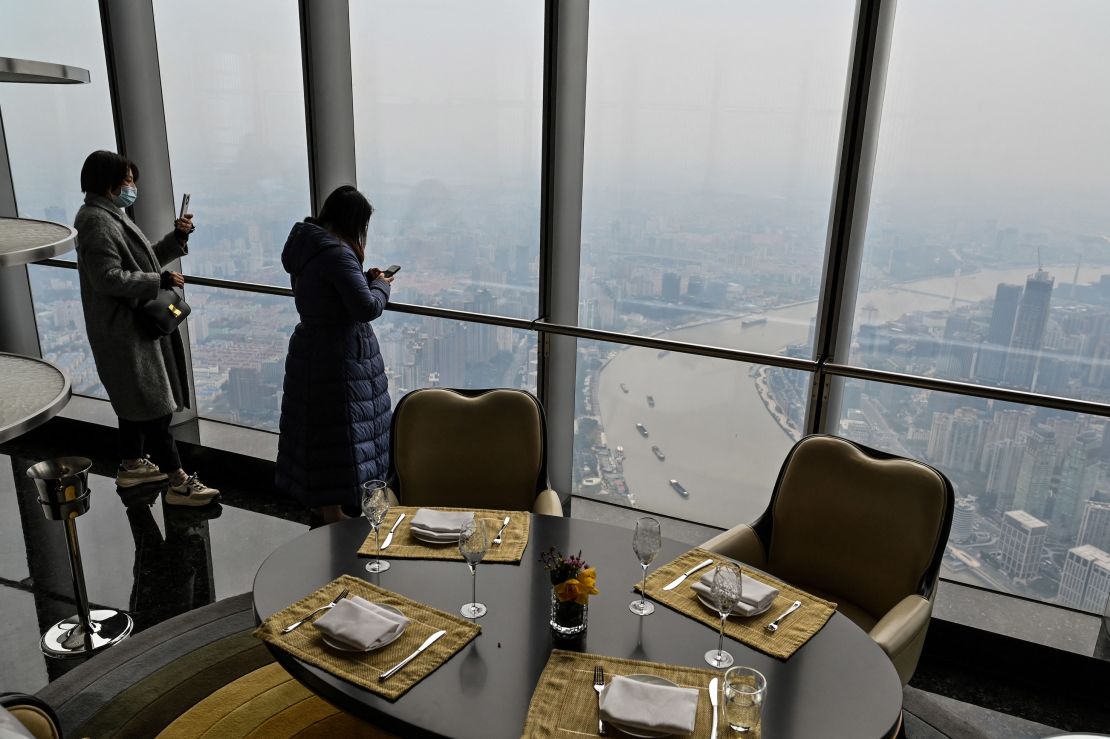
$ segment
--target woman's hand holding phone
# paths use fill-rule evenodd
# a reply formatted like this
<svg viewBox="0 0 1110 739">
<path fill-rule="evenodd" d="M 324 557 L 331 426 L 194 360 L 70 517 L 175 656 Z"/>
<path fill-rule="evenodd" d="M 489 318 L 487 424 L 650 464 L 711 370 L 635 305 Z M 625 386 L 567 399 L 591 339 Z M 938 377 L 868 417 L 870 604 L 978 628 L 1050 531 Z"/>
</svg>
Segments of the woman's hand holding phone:
<svg viewBox="0 0 1110 739">
<path fill-rule="evenodd" d="M 188 192 L 183 195 L 180 211 L 178 217 L 173 224 L 178 237 L 182 242 L 187 241 L 189 235 L 195 230 L 195 226 L 192 222 L 192 214 L 187 212 L 191 196 Z"/>
<path fill-rule="evenodd" d="M 380 279 L 391 284 L 394 278 L 393 274 L 401 268 L 397 266 L 393 265 L 384 272 L 375 266 L 366 272 L 371 281 Z"/>
</svg>

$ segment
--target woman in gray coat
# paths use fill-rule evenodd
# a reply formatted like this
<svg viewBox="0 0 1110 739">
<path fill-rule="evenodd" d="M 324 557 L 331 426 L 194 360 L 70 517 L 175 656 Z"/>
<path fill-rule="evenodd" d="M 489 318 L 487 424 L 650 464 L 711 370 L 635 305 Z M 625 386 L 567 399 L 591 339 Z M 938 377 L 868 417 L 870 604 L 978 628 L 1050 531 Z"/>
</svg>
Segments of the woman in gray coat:
<svg viewBox="0 0 1110 739">
<path fill-rule="evenodd" d="M 202 484 L 196 475 L 186 475 L 169 427 L 173 412 L 189 405 L 183 341 L 178 331 L 156 339 L 144 331 L 136 311 L 140 304 L 156 296 L 160 288 L 185 285 L 181 274 L 162 270 L 166 264 L 187 253 L 187 237 L 193 229 L 189 213 L 176 221 L 174 231 L 152 245 L 124 210 L 137 200 L 139 172 L 135 165 L 114 152 L 97 151 L 88 156 L 81 171 L 81 186 L 86 198 L 76 217 L 78 269 L 86 329 L 98 372 L 118 419 L 122 461 L 117 471 L 117 487 L 124 488 L 169 480 L 166 503 L 196 506 L 209 504 L 220 491 Z"/>
</svg>

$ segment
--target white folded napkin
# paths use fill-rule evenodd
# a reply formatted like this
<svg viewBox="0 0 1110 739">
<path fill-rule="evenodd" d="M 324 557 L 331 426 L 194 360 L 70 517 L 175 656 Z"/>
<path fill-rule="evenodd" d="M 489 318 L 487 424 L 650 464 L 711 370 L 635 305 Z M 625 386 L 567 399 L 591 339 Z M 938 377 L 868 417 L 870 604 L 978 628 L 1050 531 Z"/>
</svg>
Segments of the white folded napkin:
<svg viewBox="0 0 1110 739">
<path fill-rule="evenodd" d="M 409 619 L 395 612 L 385 609 L 358 596 L 353 596 L 341 600 L 315 622 L 316 628 L 333 641 L 364 651 L 401 633 L 409 623 Z"/>
<path fill-rule="evenodd" d="M 634 729 L 681 734 L 690 734 L 694 730 L 699 693 L 697 689 L 651 684 L 621 676 L 615 676 L 604 690 L 600 700 L 600 714 L 603 719 Z"/>
<path fill-rule="evenodd" d="M 774 599 L 779 594 L 779 590 L 742 573 L 742 590 L 741 599 L 732 610 L 733 614 L 747 616 L 770 606 Z M 693 590 L 712 605 L 713 601 L 711 595 L 714 571 L 712 568 L 692 585 Z"/>
<path fill-rule="evenodd" d="M 416 511 L 409 525 L 424 532 L 440 534 L 451 533 L 457 535 L 465 524 L 474 519 L 474 511 L 440 511 L 431 509 L 421 508 Z"/>
<path fill-rule="evenodd" d="M 422 528 L 427 532 L 453 532 L 457 534 L 469 520 L 474 520 L 474 510 L 436 510 L 432 508 L 419 508 L 413 517 L 411 525 L 417 528 Z"/>
</svg>

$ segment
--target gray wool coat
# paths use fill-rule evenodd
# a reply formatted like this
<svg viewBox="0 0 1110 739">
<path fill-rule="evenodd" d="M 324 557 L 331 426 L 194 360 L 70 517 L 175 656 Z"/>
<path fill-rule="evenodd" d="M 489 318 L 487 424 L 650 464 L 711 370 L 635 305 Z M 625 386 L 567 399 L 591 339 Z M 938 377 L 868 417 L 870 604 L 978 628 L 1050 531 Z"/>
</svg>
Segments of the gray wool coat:
<svg viewBox="0 0 1110 739">
<path fill-rule="evenodd" d="M 89 194 L 76 216 L 78 270 L 82 303 L 87 332 L 97 370 L 117 417 L 132 421 L 145 421 L 161 417 L 188 406 L 186 357 L 180 332 L 153 339 L 141 326 L 136 310 L 141 303 L 156 296 L 160 286 L 160 274 L 164 265 L 188 253 L 172 232 L 153 245 L 124 211 L 104 196 Z"/>
</svg>

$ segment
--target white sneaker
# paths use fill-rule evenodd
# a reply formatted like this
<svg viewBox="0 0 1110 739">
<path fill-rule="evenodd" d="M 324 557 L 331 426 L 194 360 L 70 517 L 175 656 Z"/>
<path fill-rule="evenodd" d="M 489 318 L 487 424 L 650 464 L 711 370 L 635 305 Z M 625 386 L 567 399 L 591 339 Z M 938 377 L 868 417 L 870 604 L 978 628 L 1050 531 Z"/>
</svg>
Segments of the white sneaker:
<svg viewBox="0 0 1110 739">
<path fill-rule="evenodd" d="M 130 467 L 122 463 L 117 470 L 116 485 L 120 488 L 129 488 L 139 485 L 164 481 L 168 479 L 168 475 L 161 471 L 159 467 L 145 457 Z"/>
<path fill-rule="evenodd" d="M 190 475 L 179 485 L 171 485 L 167 491 L 165 501 L 169 504 L 175 505 L 198 506 L 206 505 L 215 499 L 220 493 L 219 489 L 212 488 L 202 483 L 196 473 Z"/>
</svg>

